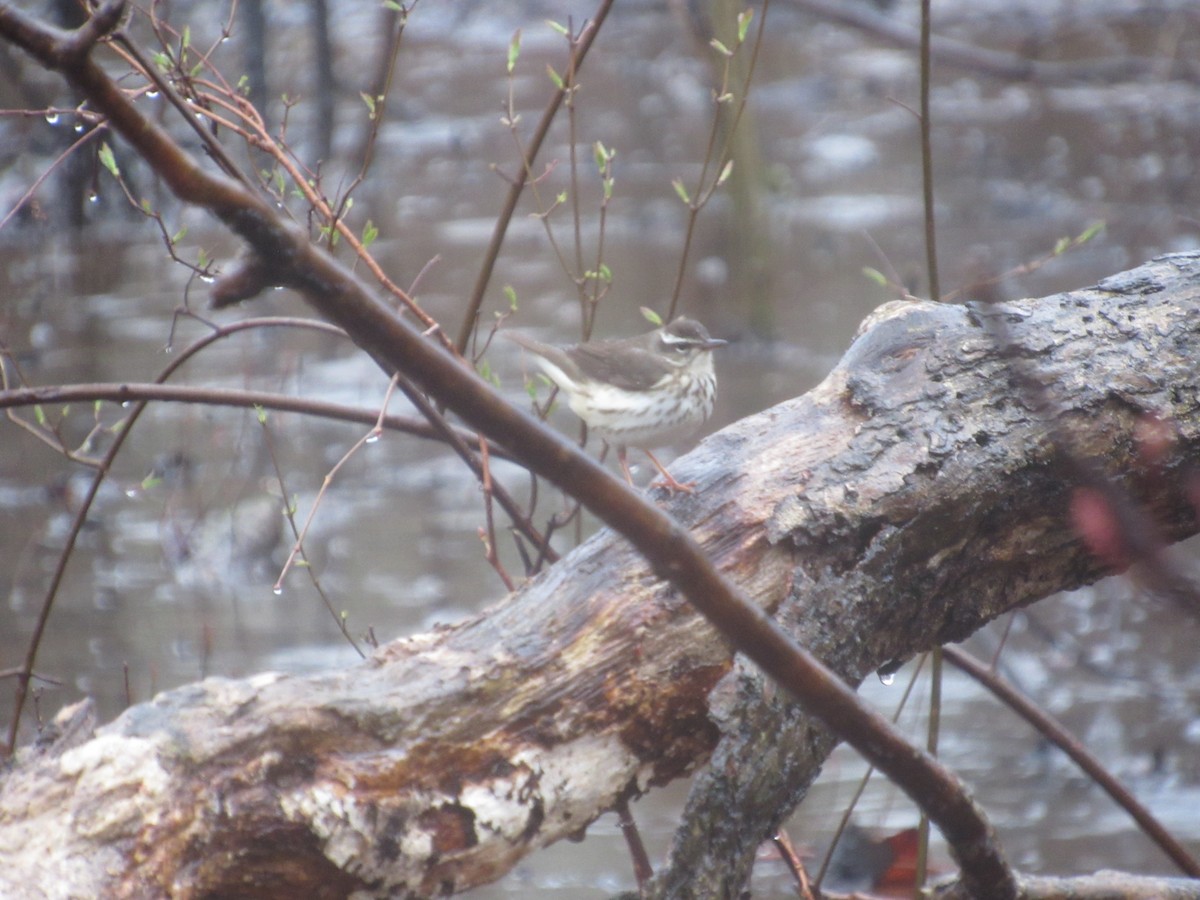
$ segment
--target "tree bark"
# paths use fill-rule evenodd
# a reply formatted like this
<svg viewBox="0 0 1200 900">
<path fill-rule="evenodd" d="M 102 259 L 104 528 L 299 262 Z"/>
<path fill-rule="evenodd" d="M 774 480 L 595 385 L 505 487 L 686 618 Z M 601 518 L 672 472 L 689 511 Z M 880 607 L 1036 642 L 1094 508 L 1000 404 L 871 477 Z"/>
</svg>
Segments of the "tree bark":
<svg viewBox="0 0 1200 900">
<path fill-rule="evenodd" d="M 617 802 L 679 777 L 718 753 L 693 792 L 682 834 L 658 889 L 667 896 L 720 896 L 743 875 L 754 844 L 796 803 L 834 742 L 827 733 L 739 668 L 721 638 L 621 540 L 607 529 L 484 614 L 455 627 L 393 642 L 353 669 L 305 676 L 266 674 L 242 680 L 214 679 L 167 692 L 95 730 L 79 709 L 19 757 L 0 785 L 0 895 L 7 897 L 262 897 L 431 896 L 485 883 L 540 846 L 577 833 Z M 1099 464 L 1149 510 L 1172 541 L 1197 530 L 1184 482 L 1200 458 L 1196 360 L 1200 358 L 1200 255 L 1177 254 L 1107 280 L 1092 289 L 983 309 L 922 303 L 888 304 L 875 314 L 836 369 L 812 392 L 733 424 L 676 463 L 676 477 L 698 482 L 697 494 L 672 497 L 668 506 L 727 576 L 852 684 L 883 664 L 967 635 L 1007 610 L 1105 574 L 1075 537 L 1065 515 L 1076 469 L 1063 448 Z M 1147 413 L 1173 424 L 1177 440 L 1153 468 L 1138 461 L 1135 427 Z M 1009 385 L 1013 357 L 1035 375 L 1057 408 L 1052 425 Z M 1015 347 L 998 348 L 981 319 L 1002 312 Z"/>
</svg>

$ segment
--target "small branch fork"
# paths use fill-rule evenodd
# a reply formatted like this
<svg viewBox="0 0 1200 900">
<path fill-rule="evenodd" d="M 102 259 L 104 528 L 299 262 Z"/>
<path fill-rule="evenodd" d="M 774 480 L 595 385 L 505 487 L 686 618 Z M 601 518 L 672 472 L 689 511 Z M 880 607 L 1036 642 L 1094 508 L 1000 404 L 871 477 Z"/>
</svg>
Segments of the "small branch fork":
<svg viewBox="0 0 1200 900">
<path fill-rule="evenodd" d="M 981 900 L 1009 900 L 1017 895 L 1017 883 L 984 816 L 953 774 L 908 742 L 881 716 L 864 705 L 850 687 L 792 640 L 713 565 L 687 531 L 575 447 L 499 397 L 490 386 L 439 345 L 407 324 L 354 274 L 309 240 L 303 229 L 282 220 L 270 204 L 235 180 L 205 171 L 162 127 L 144 117 L 89 54 L 96 42 L 117 26 L 125 7 L 120 0 L 108 0 L 77 33 L 48 28 L 10 5 L 0 5 L 0 35 L 50 67 L 62 73 L 159 174 L 180 199 L 206 208 L 246 241 L 255 257 L 252 277 L 243 276 L 238 290 L 283 285 L 297 289 L 323 316 L 343 327 L 375 360 L 400 371 L 482 434 L 508 448 L 521 463 L 574 496 L 594 514 L 635 545 L 659 575 L 681 592 L 732 644 L 798 698 L 802 705 L 886 774 L 928 812 L 946 838 L 961 867 L 964 888 Z"/>
</svg>

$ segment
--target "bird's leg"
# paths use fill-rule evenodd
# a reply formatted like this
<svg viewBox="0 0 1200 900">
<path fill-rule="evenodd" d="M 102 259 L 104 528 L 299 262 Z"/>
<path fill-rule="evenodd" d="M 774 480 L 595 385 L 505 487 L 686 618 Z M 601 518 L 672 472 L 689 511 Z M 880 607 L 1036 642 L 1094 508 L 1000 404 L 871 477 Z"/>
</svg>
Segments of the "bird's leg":
<svg viewBox="0 0 1200 900">
<path fill-rule="evenodd" d="M 630 487 L 634 487 L 634 483 L 632 477 L 627 461 L 627 448 L 623 445 L 617 447 L 617 457 L 621 468 Z"/>
<path fill-rule="evenodd" d="M 665 481 L 664 487 L 670 492 L 695 493 L 695 482 L 689 482 L 685 483 L 677 481 L 656 458 L 652 452 L 647 449 L 644 451 L 650 460 L 660 473 Z M 626 468 L 627 477 L 628 475 L 628 469 Z M 624 464 L 623 457 L 621 462 Z"/>
</svg>

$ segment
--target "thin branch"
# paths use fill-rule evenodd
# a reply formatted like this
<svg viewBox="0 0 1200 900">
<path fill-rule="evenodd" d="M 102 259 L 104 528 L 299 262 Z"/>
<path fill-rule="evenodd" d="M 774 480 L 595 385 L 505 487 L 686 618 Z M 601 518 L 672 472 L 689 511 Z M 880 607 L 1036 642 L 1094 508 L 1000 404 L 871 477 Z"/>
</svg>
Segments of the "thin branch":
<svg viewBox="0 0 1200 900">
<path fill-rule="evenodd" d="M 119 403 L 154 401 L 248 408 L 258 407 L 283 412 L 290 412 L 355 424 L 372 426 L 379 417 L 376 409 L 348 407 L 342 404 L 269 392 L 150 383 L 119 383 L 73 384 L 16 388 L 0 391 L 0 409 L 81 402 L 104 401 Z M 444 440 L 444 432 L 412 417 L 388 414 L 380 420 L 383 428 L 428 440 Z M 471 432 L 448 426 L 456 437 L 468 446 L 477 445 L 477 437 Z M 510 453 L 494 447 L 492 453 L 510 460 Z"/>
<path fill-rule="evenodd" d="M 838 844 L 849 825 L 853 814 L 875 771 L 874 767 L 869 765 L 856 786 L 855 790 L 844 810 L 813 882 L 819 891 L 832 861 Z M 911 696 L 918 681 L 928 655 L 922 653 L 898 702 L 891 719 L 892 723 L 897 723 Z"/>
<path fill-rule="evenodd" d="M 1133 818 L 1146 836 L 1185 874 L 1193 878 L 1200 878 L 1200 862 L 1180 844 L 1146 807 L 1123 786 L 1063 725 L 1017 690 L 1013 685 L 961 648 L 948 645 L 943 648 L 945 659 L 985 687 L 1003 703 L 1061 750 Z"/>
<path fill-rule="evenodd" d="M 297 527 L 294 508 L 290 501 L 285 478 L 274 443 L 274 439 L 264 414 L 260 411 L 259 420 L 261 424 L 264 443 L 273 468 L 283 502 L 284 515 L 292 532 L 295 543 L 293 551 L 289 555 L 285 568 L 298 555 L 306 563 L 303 567 L 309 576 L 311 582 L 322 602 L 344 638 L 362 658 L 365 654 L 349 631 L 346 617 L 339 614 L 309 560 L 302 544 L 303 534 L 312 518 L 311 514 L 303 529 Z M 273 587 L 274 594 L 282 594 L 283 572 Z M 314 513 L 319 499 L 313 506 Z"/>
<path fill-rule="evenodd" d="M 18 200 L 0 222 L 1 230 L 24 206 L 34 195 L 47 178 L 74 152 L 86 143 L 105 133 L 107 129 L 105 124 L 102 122 L 95 127 L 88 130 L 63 151 L 30 186 Z"/>
<path fill-rule="evenodd" d="M 714 154 L 722 123 L 721 106 L 728 94 L 728 85 L 733 63 L 732 56 L 725 56 L 722 83 L 716 94 L 716 107 L 701 168 L 694 193 L 687 203 L 689 213 L 672 293 L 665 318 L 669 321 L 675 317 L 700 212 L 725 180 L 732 158 L 735 134 L 745 111 L 750 88 L 764 40 L 767 16 L 770 0 L 763 1 L 749 63 L 736 110 L 726 129 L 725 141 L 717 162 L 718 176 L 706 186 L 709 169 L 714 160 Z M 734 52 L 741 49 L 740 42 Z"/>
<path fill-rule="evenodd" d="M 644 891 L 648 882 L 653 876 L 653 869 L 645 846 L 630 809 L 628 798 L 624 796 L 617 801 L 616 809 L 622 834 L 626 842 L 630 855 L 636 882 L 640 891 Z"/>
<path fill-rule="evenodd" d="M 283 582 L 294 561 L 298 555 L 303 555 L 303 546 L 304 540 L 316 516 L 317 512 L 337 473 L 362 447 L 377 440 L 383 429 L 382 423 L 395 388 L 395 377 L 388 386 L 371 429 L 362 435 L 337 461 L 326 473 L 303 525 L 295 535 L 293 545 L 274 585 L 274 590 L 278 595 L 282 590 Z M 280 487 L 284 488 L 281 480 Z"/>
<path fill-rule="evenodd" d="M 797 892 L 803 900 L 814 900 L 813 883 L 807 873 L 806 869 L 787 832 L 781 829 L 772 840 L 785 864 L 791 873 L 796 883 Z"/>
<path fill-rule="evenodd" d="M 437 410 L 407 377 L 400 376 L 398 383 L 399 387 L 427 421 L 433 432 L 443 439 L 469 467 L 481 484 L 491 480 L 483 462 Z M 520 506 L 498 482 L 491 481 L 491 492 L 509 516 L 515 527 L 537 547 L 541 557 L 553 563 L 559 559 L 559 555 L 551 546 L 548 538 L 541 535 L 527 516 L 523 514 Z M 518 458 L 509 453 L 498 453 L 498 449 L 488 445 L 488 454 L 504 455 L 508 459 Z M 476 446 L 482 449 L 484 442 L 483 438 L 476 437 Z"/>
<path fill-rule="evenodd" d="M 930 53 L 931 27 L 931 0 L 922 0 L 921 9 L 920 78 L 920 112 L 919 117 L 923 196 L 926 265 L 930 299 L 937 300 L 941 295 L 937 257 L 934 200 L 933 164 L 931 142 L 931 129 L 932 125 L 930 103 L 931 58 Z"/>
<path fill-rule="evenodd" d="M 1063 62 L 1036 60 L 939 36 L 931 41 L 931 57 L 940 64 L 1008 80 L 1033 82 L 1044 85 L 1102 81 L 1116 82 L 1159 76 L 1161 60 L 1151 57 L 1121 56 L 1109 59 L 1086 59 Z M 896 47 L 911 49 L 920 46 L 921 36 L 919 30 L 893 16 L 880 13 L 869 3 L 846 3 L 842 0 L 789 0 L 793 6 L 830 21 L 858 29 Z M 1194 82 L 1198 75 L 1194 65 L 1186 65 L 1182 75 Z"/>
<path fill-rule="evenodd" d="M 921 37 L 919 55 L 920 81 L 920 105 L 919 126 L 922 169 L 923 214 L 927 273 L 930 299 L 937 300 L 941 295 L 937 255 L 932 145 L 931 141 L 932 117 L 930 102 L 931 72 L 931 0 L 921 0 Z M 932 653 L 930 677 L 931 681 L 930 709 L 926 749 L 933 756 L 937 755 L 940 724 L 943 662 L 941 647 L 934 647 Z M 915 881 L 918 889 L 926 884 L 929 843 L 929 819 L 922 813 L 919 826 Z"/>
<path fill-rule="evenodd" d="M 499 215 L 480 270 L 468 301 L 467 308 L 455 342 L 459 354 L 464 354 L 475 327 L 489 282 L 509 225 L 526 182 L 528 170 L 537 156 L 569 88 L 565 85 L 553 94 L 530 142 L 528 151 L 506 197 L 505 204 Z M 577 73 L 610 11 L 615 0 L 602 0 L 595 17 L 583 30 L 574 67 Z"/>
</svg>

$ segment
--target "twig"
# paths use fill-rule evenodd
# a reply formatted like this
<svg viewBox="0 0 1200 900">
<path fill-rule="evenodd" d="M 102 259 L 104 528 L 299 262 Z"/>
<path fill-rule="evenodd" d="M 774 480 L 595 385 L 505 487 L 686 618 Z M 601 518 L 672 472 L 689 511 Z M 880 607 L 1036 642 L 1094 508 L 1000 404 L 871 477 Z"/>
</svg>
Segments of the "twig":
<svg viewBox="0 0 1200 900">
<path fill-rule="evenodd" d="M 50 404 L 101 401 L 120 403 L 148 401 L 173 402 L 242 408 L 262 408 L 282 412 L 291 412 L 355 424 L 371 426 L 378 417 L 378 410 L 350 407 L 336 403 L 269 392 L 162 384 L 156 381 L 148 383 L 135 382 L 56 385 L 0 389 L 0 410 Z M 411 417 L 389 414 L 381 420 L 385 429 L 429 440 L 443 441 L 444 433 L 425 422 Z M 469 447 L 477 442 L 477 437 L 472 433 L 450 426 L 452 433 Z M 512 455 L 499 448 L 493 448 L 493 454 L 509 460 Z M 16 423 L 23 427 L 34 428 L 19 418 Z M 99 465 L 97 460 L 83 460 L 91 466 Z"/>
<path fill-rule="evenodd" d="M 803 862 L 800 858 L 786 830 L 781 828 L 772 839 L 783 860 L 796 882 L 797 892 L 803 900 L 815 900 L 812 883 L 808 875 Z"/>
<path fill-rule="evenodd" d="M 1135 797 L 1059 722 L 1043 709 L 1032 702 L 1009 682 L 970 654 L 958 647 L 948 645 L 943 649 L 946 660 L 982 685 L 1064 753 L 1134 819 L 1143 832 L 1185 874 L 1193 878 L 1200 878 L 1200 862 L 1179 843 L 1153 814 Z"/>
<path fill-rule="evenodd" d="M 499 215 L 480 270 L 468 302 L 468 306 L 455 341 L 455 346 L 460 355 L 464 353 L 475 327 L 486 290 L 507 231 L 526 181 L 528 169 L 539 152 L 559 108 L 566 96 L 566 87 L 556 90 L 548 104 L 529 144 L 529 149 L 518 174 L 511 185 L 502 210 Z M 615 0 L 601 0 L 595 17 L 582 33 L 575 67 L 578 71 L 610 11 Z"/>
<path fill-rule="evenodd" d="M 627 797 L 623 796 L 615 804 L 621 831 L 630 854 L 635 878 L 640 893 L 644 891 L 646 886 L 654 874 L 650 859 L 630 809 Z"/>
<path fill-rule="evenodd" d="M 920 76 L 920 108 L 919 125 L 922 174 L 923 212 L 927 275 L 930 299 L 938 300 L 941 295 L 937 255 L 932 146 L 931 142 L 932 116 L 930 104 L 931 69 L 931 0 L 921 0 L 921 36 L 919 56 Z M 937 756 L 941 706 L 942 655 L 940 646 L 932 649 L 930 712 L 928 724 L 926 750 L 933 756 Z M 926 883 L 930 830 L 928 817 L 923 810 L 918 828 L 918 841 L 915 880 L 916 889 L 920 890 Z"/>
<path fill-rule="evenodd" d="M 868 765 L 842 815 L 834 832 L 827 851 L 823 858 L 817 874 L 813 882 L 819 891 L 832 861 L 834 852 L 843 835 L 850 823 L 853 813 L 875 771 L 874 765 Z M 922 654 L 919 659 L 892 716 L 891 721 L 896 723 L 906 706 L 917 683 L 928 654 Z"/>
<path fill-rule="evenodd" d="M 1036 60 L 936 35 L 931 43 L 931 56 L 940 64 L 1009 80 L 1034 82 L 1042 85 L 1102 81 L 1118 82 L 1154 76 L 1161 63 L 1159 58 L 1126 56 L 1095 60 L 1088 59 L 1064 62 Z M 841 0 L 789 0 L 795 7 L 829 20 L 861 30 L 893 46 L 909 49 L 918 47 L 921 40 L 919 30 L 892 16 L 881 14 L 868 3 L 848 3 Z M 1193 65 L 1184 71 L 1183 76 L 1195 82 L 1197 74 Z"/>
<path fill-rule="evenodd" d="M 750 88 L 763 42 L 770 0 L 763 0 L 749 64 L 736 110 L 726 129 L 725 142 L 718 160 L 718 176 L 706 185 L 709 169 L 714 160 L 714 153 L 722 124 L 721 105 L 730 96 L 728 82 L 732 69 L 732 56 L 726 54 L 721 86 L 716 93 L 716 106 L 704 158 L 694 191 L 685 199 L 688 209 L 688 218 L 672 293 L 665 320 L 675 318 L 699 214 L 729 174 L 736 131 L 746 108 Z M 676 182 L 676 190 L 683 196 L 682 182 Z"/>
<path fill-rule="evenodd" d="M 433 431 L 441 436 L 468 466 L 482 484 L 484 477 L 483 464 L 467 444 L 417 388 L 414 384 L 402 375 L 398 381 L 399 387 L 427 420 Z M 552 563 L 558 560 L 559 555 L 551 546 L 547 537 L 542 536 L 527 516 L 523 514 L 519 505 L 499 483 L 493 482 L 492 493 L 508 515 L 516 528 L 538 548 L 541 555 Z M 516 458 L 510 452 L 506 458 Z M 476 438 L 481 446 L 483 438 Z M 490 448 L 489 453 L 496 451 Z"/>
<path fill-rule="evenodd" d="M 515 589 L 515 583 L 500 561 L 497 551 L 493 510 L 493 484 L 487 440 L 480 438 L 480 459 L 482 470 L 482 488 L 484 496 L 484 506 L 486 527 L 482 526 L 478 530 L 485 547 L 485 556 L 487 561 L 497 573 L 509 593 Z"/>
<path fill-rule="evenodd" d="M 87 131 L 77 139 L 68 147 L 39 175 L 25 192 L 16 202 L 8 213 L 0 221 L 0 230 L 4 227 L 34 195 L 47 178 L 75 151 L 89 141 L 106 132 L 107 126 L 101 122 L 93 128 Z"/>
</svg>

